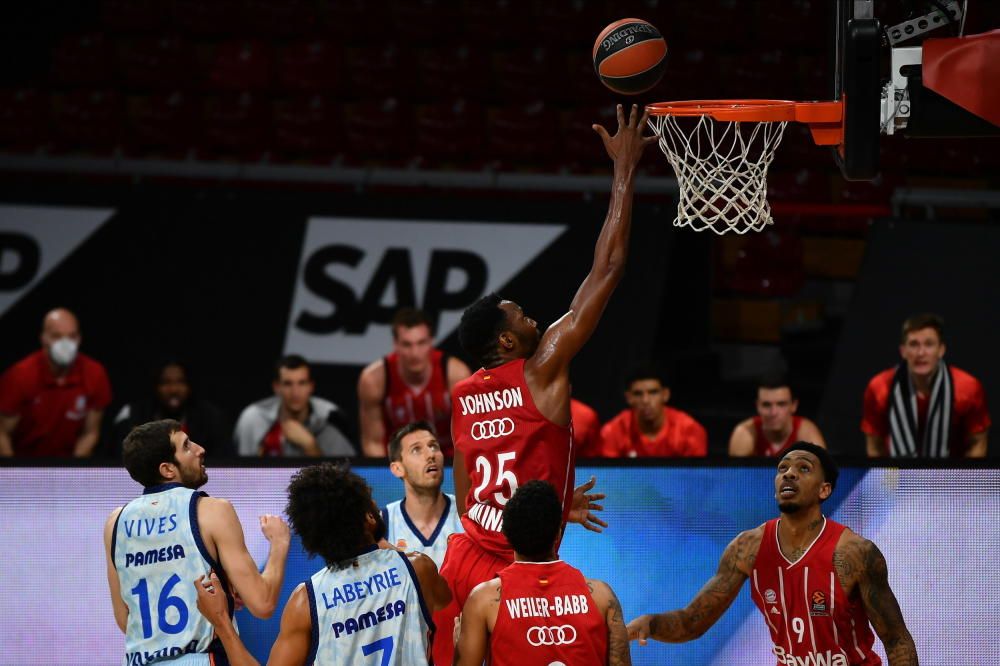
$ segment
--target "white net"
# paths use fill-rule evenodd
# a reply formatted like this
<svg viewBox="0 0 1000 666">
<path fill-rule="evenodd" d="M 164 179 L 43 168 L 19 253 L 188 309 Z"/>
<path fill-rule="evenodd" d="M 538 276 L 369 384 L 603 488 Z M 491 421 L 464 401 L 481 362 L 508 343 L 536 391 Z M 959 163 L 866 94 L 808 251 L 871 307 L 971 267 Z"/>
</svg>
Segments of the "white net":
<svg viewBox="0 0 1000 666">
<path fill-rule="evenodd" d="M 675 226 L 688 226 L 696 231 L 711 230 L 720 235 L 730 232 L 742 234 L 752 230 L 759 231 L 773 222 L 767 197 L 767 170 L 781 141 L 787 121 L 772 122 L 718 121 L 707 115 L 689 116 L 662 115 L 653 117 L 648 121 L 658 137 L 658 143 L 674 170 L 679 185 L 679 199 Z"/>
</svg>

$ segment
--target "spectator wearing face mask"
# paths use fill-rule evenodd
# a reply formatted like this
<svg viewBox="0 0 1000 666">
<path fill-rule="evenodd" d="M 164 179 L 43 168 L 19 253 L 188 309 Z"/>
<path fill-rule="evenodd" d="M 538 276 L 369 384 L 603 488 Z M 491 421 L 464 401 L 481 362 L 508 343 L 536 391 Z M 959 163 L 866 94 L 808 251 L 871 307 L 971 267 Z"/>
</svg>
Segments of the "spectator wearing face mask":
<svg viewBox="0 0 1000 666">
<path fill-rule="evenodd" d="M 111 454 L 120 458 L 122 444 L 125 438 L 134 427 L 148 422 L 168 419 L 180 422 L 182 431 L 206 450 L 206 456 L 210 461 L 234 457 L 235 453 L 231 436 L 231 422 L 227 423 L 222 412 L 217 406 L 203 398 L 191 376 L 189 365 L 172 358 L 156 365 L 152 372 L 148 392 L 124 405 L 115 417 L 109 444 Z"/>
<path fill-rule="evenodd" d="M 97 446 L 103 413 L 111 401 L 111 388 L 105 369 L 100 363 L 78 351 L 81 339 L 78 321 L 73 313 L 66 309 L 60 308 L 51 311 L 44 317 L 41 335 L 42 348 L 21 360 L 0 376 L 0 456 L 37 457 L 90 457 Z"/>
</svg>

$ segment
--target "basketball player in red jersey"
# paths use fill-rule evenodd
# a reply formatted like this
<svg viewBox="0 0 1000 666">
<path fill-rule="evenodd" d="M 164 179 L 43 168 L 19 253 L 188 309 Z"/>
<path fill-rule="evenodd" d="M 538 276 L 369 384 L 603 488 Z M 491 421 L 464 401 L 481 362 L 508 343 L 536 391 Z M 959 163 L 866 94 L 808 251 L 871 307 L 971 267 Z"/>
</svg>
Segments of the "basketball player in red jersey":
<svg viewBox="0 0 1000 666">
<path fill-rule="evenodd" d="M 483 367 L 453 389 L 452 432 L 455 445 L 454 474 L 457 501 L 466 533 L 451 536 L 442 571 L 460 607 L 473 587 L 491 578 L 514 560 L 514 554 L 501 531 L 502 509 L 520 484 L 535 478 L 550 482 L 562 496 L 564 520 L 572 520 L 596 531 L 605 524 L 591 514 L 592 502 L 604 495 L 587 495 L 595 479 L 573 490 L 575 455 L 571 428 L 569 363 L 593 332 L 624 270 L 628 249 L 635 170 L 644 149 L 654 138 L 642 138 L 647 116 L 634 105 L 627 121 L 619 104 L 617 133 L 612 138 L 601 126 L 593 125 L 614 163 L 614 177 L 608 213 L 596 244 L 593 264 L 566 313 L 543 333 L 517 304 L 490 294 L 465 310 L 458 331 L 463 346 Z"/>
<path fill-rule="evenodd" d="M 735 457 L 758 456 L 781 456 L 786 448 L 798 441 L 809 441 L 825 448 L 825 442 L 816 424 L 808 418 L 797 415 L 798 401 L 789 382 L 780 375 L 764 376 L 758 383 L 756 406 L 758 415 L 747 419 L 738 424 L 732 433 L 729 444 L 729 455 Z"/>
<path fill-rule="evenodd" d="M 556 549 L 562 527 L 562 510 L 560 498 L 553 487 L 545 481 L 530 481 L 518 488 L 503 510 L 503 531 L 515 552 L 515 562 L 498 573 L 498 577 L 477 586 L 468 599 L 463 610 L 453 663 L 462 666 L 480 666 L 489 652 L 491 666 L 529 666 L 561 663 L 582 666 L 631 665 L 628 641 L 620 604 L 612 589 L 605 582 L 586 578 L 579 570 L 557 559 Z"/>
<path fill-rule="evenodd" d="M 891 666 L 910 666 L 918 664 L 915 646 L 888 581 L 886 560 L 875 544 L 822 515 L 821 504 L 835 488 L 838 469 L 824 448 L 800 441 L 789 448 L 778 464 L 774 485 L 781 517 L 738 535 L 725 549 L 716 573 L 685 609 L 638 617 L 628 624 L 629 636 L 644 645 L 649 637 L 664 642 L 686 642 L 702 635 L 723 615 L 748 577 L 751 581 L 751 597 L 766 619 L 778 666 L 871 666 L 883 663 L 872 649 L 874 640 L 869 621 L 882 641 Z"/>
<path fill-rule="evenodd" d="M 470 370 L 462 361 L 434 348 L 430 321 L 424 313 L 412 308 L 403 308 L 396 313 L 391 324 L 393 335 L 393 353 L 368 365 L 359 376 L 358 389 L 362 447 L 363 454 L 368 457 L 385 457 L 390 434 L 415 421 L 426 421 L 434 425 L 436 437 L 446 458 L 453 455 L 450 427 L 451 407 L 450 391 L 457 382 L 469 376 Z"/>
</svg>

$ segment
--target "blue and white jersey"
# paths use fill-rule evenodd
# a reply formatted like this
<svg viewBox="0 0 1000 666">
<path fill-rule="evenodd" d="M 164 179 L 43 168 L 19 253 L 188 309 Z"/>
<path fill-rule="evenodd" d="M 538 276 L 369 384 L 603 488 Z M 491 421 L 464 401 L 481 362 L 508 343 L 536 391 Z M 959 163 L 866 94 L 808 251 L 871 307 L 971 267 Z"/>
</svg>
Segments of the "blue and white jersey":
<svg viewBox="0 0 1000 666">
<path fill-rule="evenodd" d="M 413 568 L 406 555 L 396 550 L 380 549 L 373 545 L 351 564 L 343 568 L 323 568 L 305 582 L 312 609 L 312 641 L 310 654 L 305 663 L 320 666 L 340 666 L 344 664 L 356 664 L 360 666 L 415 666 L 428 664 L 429 648 L 434 627 Z"/>
<path fill-rule="evenodd" d="M 426 539 L 412 521 L 406 511 L 405 499 L 390 503 L 382 510 L 383 518 L 386 525 L 386 541 L 407 552 L 416 551 L 423 553 L 432 559 L 440 571 L 447 548 L 448 537 L 452 534 L 464 531 L 457 509 L 454 496 L 449 494 L 444 494 L 446 505 L 438 524 L 429 539 Z"/>
<path fill-rule="evenodd" d="M 197 502 L 203 493 L 172 483 L 145 489 L 144 494 L 128 503 L 119 514 L 112 539 L 112 558 L 118 574 L 121 596 L 129 610 L 125 634 L 124 666 L 140 666 L 156 663 L 209 665 L 213 663 L 209 654 L 214 635 L 212 624 L 197 610 L 197 595 L 193 582 L 213 569 L 224 581 L 224 573 L 207 552 L 201 538 L 197 521 Z M 217 641 L 211 652 L 222 649 Z"/>
</svg>

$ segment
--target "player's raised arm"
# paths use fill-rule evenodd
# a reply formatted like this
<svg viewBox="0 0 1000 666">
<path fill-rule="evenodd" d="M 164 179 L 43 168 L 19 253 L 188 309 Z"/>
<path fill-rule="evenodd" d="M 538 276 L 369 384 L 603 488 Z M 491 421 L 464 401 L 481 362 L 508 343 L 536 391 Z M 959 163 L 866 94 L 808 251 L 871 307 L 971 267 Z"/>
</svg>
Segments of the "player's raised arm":
<svg viewBox="0 0 1000 666">
<path fill-rule="evenodd" d="M 735 599 L 753 566 L 763 533 L 763 527 L 740 533 L 725 549 L 716 573 L 702 588 L 688 606 L 681 610 L 641 616 L 628 623 L 629 638 L 645 645 L 649 638 L 663 642 L 686 642 L 702 636 L 722 615 Z"/>
<path fill-rule="evenodd" d="M 263 572 L 258 572 L 256 564 L 246 548 L 242 527 L 232 505 L 226 500 L 205 497 L 199 501 L 199 519 L 217 546 L 219 562 L 246 606 L 254 616 L 263 619 L 269 618 L 276 609 L 283 580 L 286 560 L 290 545 L 290 532 L 287 523 L 278 516 L 262 515 L 260 521 L 261 530 L 270 543 L 270 552 Z"/>
<path fill-rule="evenodd" d="M 917 666 L 918 659 L 914 641 L 906 626 L 898 603 L 889 585 L 886 560 L 876 545 L 867 539 L 857 539 L 857 547 L 845 549 L 845 557 L 855 559 L 860 566 L 861 574 L 858 579 L 860 597 L 870 621 L 885 648 L 889 666 Z"/>
<path fill-rule="evenodd" d="M 637 105 L 633 105 L 627 121 L 622 106 L 618 104 L 618 132 L 611 137 L 601 125 L 593 125 L 614 164 L 614 176 L 608 213 L 596 244 L 592 267 L 573 299 L 569 311 L 546 331 L 540 342 L 538 350 L 528 362 L 532 373 L 546 386 L 557 376 L 566 372 L 570 361 L 593 333 L 613 291 L 623 275 L 627 256 L 631 223 L 635 170 L 646 145 L 654 141 L 655 137 L 642 137 L 648 115 L 644 112 L 640 115 Z"/>
</svg>

